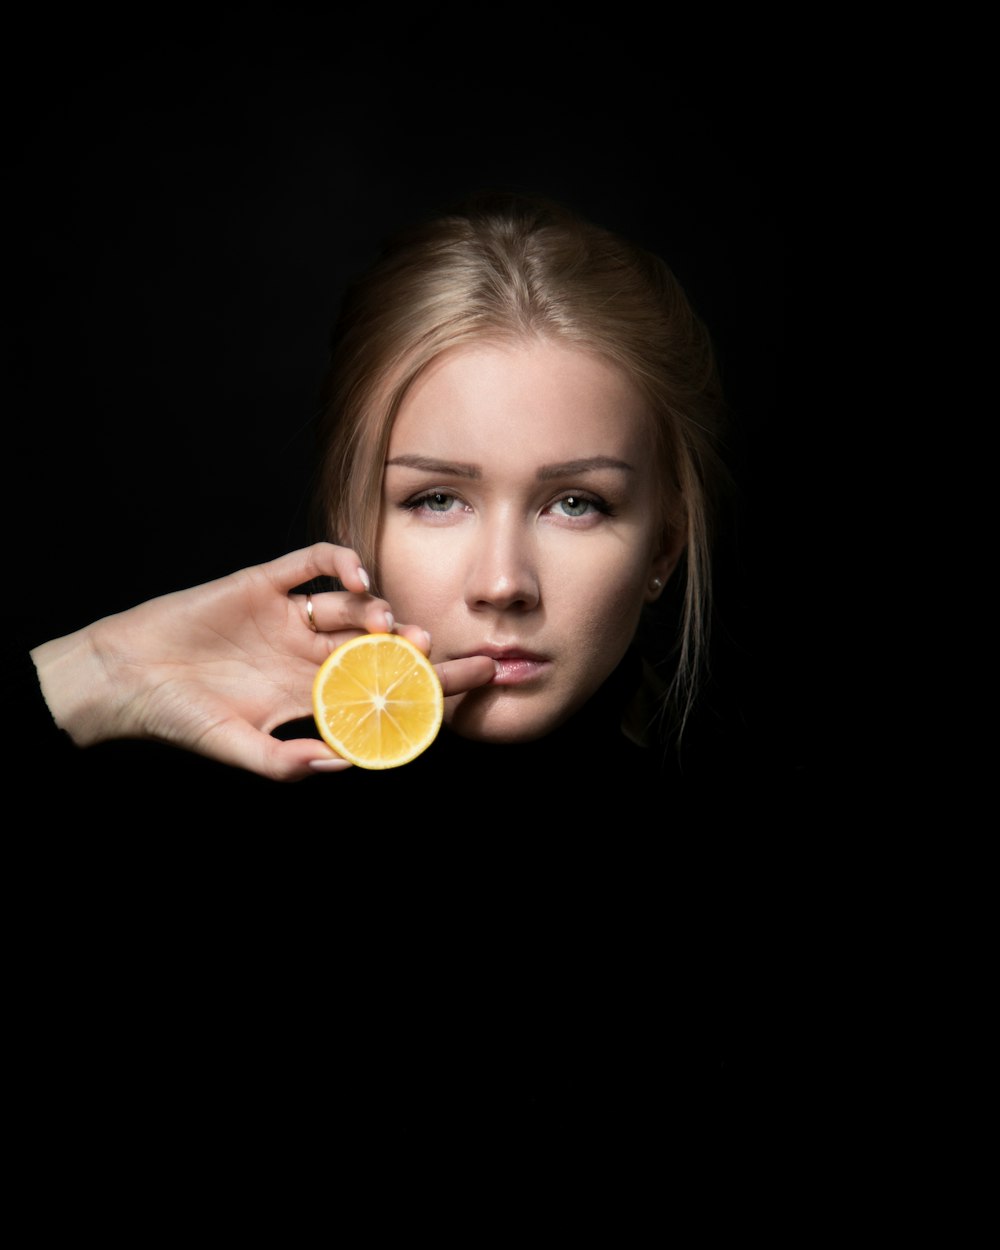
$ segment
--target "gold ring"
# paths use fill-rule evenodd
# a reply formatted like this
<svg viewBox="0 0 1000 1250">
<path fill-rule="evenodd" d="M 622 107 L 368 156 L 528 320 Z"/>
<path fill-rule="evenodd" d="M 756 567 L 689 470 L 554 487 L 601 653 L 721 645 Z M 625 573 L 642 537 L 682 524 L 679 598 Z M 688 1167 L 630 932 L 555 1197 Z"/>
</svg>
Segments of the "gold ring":
<svg viewBox="0 0 1000 1250">
<path fill-rule="evenodd" d="M 306 600 L 306 610 L 309 628 L 314 632 L 317 632 L 317 627 L 315 621 L 311 595 L 307 595 Z"/>
</svg>

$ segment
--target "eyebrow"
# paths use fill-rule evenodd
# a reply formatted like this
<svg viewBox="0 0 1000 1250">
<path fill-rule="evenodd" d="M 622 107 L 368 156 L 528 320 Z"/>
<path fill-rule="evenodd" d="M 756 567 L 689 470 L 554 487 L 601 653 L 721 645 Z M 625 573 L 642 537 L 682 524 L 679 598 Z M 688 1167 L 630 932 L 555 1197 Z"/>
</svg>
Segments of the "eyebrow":
<svg viewBox="0 0 1000 1250">
<path fill-rule="evenodd" d="M 412 468 L 454 477 L 477 479 L 482 476 L 480 468 L 476 465 L 446 461 L 424 456 L 407 454 L 398 456 L 386 461 L 386 467 L 396 466 Z"/>
<path fill-rule="evenodd" d="M 536 475 L 538 480 L 543 481 L 607 468 L 634 473 L 634 467 L 626 462 L 607 456 L 595 456 L 541 466 Z M 478 465 L 446 461 L 418 455 L 404 454 L 387 461 L 385 465 L 412 468 L 459 478 L 480 479 L 483 472 Z"/>
<path fill-rule="evenodd" d="M 626 462 L 608 456 L 597 456 L 543 466 L 539 468 L 537 475 L 539 480 L 546 480 L 579 474 L 601 469 L 611 469 L 634 472 L 634 467 Z"/>
</svg>

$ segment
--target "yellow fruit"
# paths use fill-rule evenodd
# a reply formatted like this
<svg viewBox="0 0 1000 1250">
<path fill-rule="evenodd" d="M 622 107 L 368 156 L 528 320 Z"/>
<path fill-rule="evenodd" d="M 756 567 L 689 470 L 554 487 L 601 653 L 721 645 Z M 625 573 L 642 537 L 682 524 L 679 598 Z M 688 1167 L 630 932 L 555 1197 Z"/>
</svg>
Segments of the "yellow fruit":
<svg viewBox="0 0 1000 1250">
<path fill-rule="evenodd" d="M 365 769 L 385 769 L 407 764 L 426 749 L 436 738 L 443 719 L 443 691 L 437 675 L 429 660 L 410 642 L 395 634 L 363 634 L 341 645 L 326 658 L 315 676 L 313 687 L 313 713 L 321 736 L 340 756 Z"/>
</svg>

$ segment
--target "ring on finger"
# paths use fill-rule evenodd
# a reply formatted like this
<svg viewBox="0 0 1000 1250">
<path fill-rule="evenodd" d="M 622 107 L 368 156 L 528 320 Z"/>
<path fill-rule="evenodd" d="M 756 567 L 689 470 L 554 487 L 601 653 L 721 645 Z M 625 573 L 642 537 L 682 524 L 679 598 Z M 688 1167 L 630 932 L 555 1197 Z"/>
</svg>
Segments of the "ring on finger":
<svg viewBox="0 0 1000 1250">
<path fill-rule="evenodd" d="M 309 627 L 313 632 L 317 632 L 317 626 L 315 620 L 311 595 L 307 595 L 305 604 L 307 617 L 307 622 Z"/>
</svg>

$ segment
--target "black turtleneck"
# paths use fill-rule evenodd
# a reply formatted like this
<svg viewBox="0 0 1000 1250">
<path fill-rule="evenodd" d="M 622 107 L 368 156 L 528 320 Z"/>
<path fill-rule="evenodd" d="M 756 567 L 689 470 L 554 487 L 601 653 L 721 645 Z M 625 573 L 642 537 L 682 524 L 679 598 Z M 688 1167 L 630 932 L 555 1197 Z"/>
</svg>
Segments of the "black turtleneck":
<svg viewBox="0 0 1000 1250">
<path fill-rule="evenodd" d="M 550 733 L 536 740 L 503 744 L 485 743 L 464 738 L 444 726 L 433 746 L 405 767 L 372 776 L 355 769 L 349 784 L 377 790 L 382 797 L 433 792 L 436 787 L 461 781 L 464 786 L 510 788 L 542 787 L 533 793 L 536 801 L 551 793 L 579 796 L 580 787 L 592 785 L 601 777 L 619 784 L 638 785 L 656 780 L 670 765 L 669 749 L 658 741 L 642 747 L 623 732 L 623 721 L 643 681 L 643 664 L 638 654 L 630 650 L 614 672 L 583 708 Z M 348 780 L 349 774 L 343 774 L 335 780 Z"/>
<path fill-rule="evenodd" d="M 590 702 L 555 732 L 535 742 L 503 746 L 466 741 L 446 730 L 425 754 L 403 768 L 375 774 L 355 769 L 284 786 L 156 743 L 111 743 L 79 752 L 55 727 L 38 743 L 28 817 L 44 821 L 45 835 L 27 838 L 17 881 L 25 902 L 39 994 L 88 1025 L 73 1035 L 77 1067 L 115 1115 L 132 1105 L 158 1117 L 171 1105 L 190 1115 L 217 1103 L 247 1115 L 246 1092 L 259 1087 L 262 1072 L 304 1106 L 331 1098 L 341 1126 L 419 1137 L 433 1125 L 460 1134 L 507 1136 L 523 1152 L 539 1142 L 605 1142 L 663 1125 L 699 1153 L 742 1118 L 754 1014 L 746 989 L 747 906 L 729 835 L 704 818 L 683 822 L 673 754 L 635 744 L 621 730 L 622 715 L 643 679 L 641 660 L 631 652 Z M 55 1098 L 83 1097 L 76 1076 L 55 1088 Z M 67 1070 L 53 1049 L 41 1051 L 46 1072 Z M 45 1038 L 64 1035 L 42 1014 Z M 125 1049 L 107 1040 L 128 1035 Z"/>
</svg>

